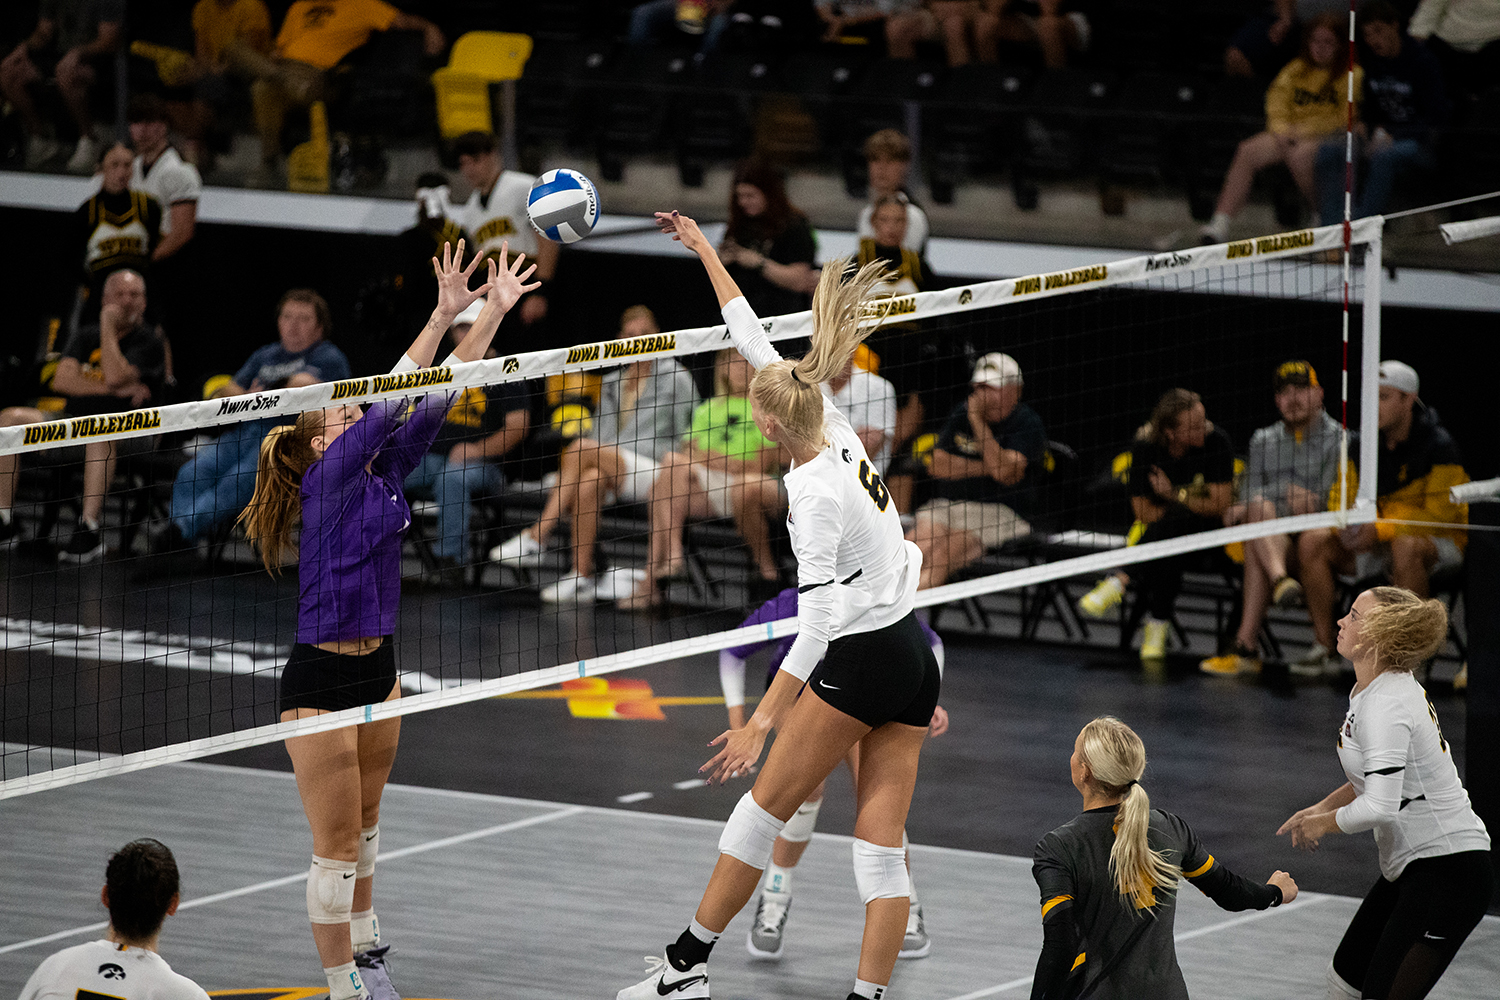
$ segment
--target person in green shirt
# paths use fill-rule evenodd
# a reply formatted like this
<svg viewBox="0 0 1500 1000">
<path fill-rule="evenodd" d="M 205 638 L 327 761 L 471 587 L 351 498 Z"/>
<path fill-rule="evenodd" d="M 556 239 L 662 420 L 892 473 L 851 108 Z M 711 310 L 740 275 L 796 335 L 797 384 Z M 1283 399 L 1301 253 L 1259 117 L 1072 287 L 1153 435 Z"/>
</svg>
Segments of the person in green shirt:
<svg viewBox="0 0 1500 1000">
<path fill-rule="evenodd" d="M 688 519 L 731 518 L 750 549 L 759 578 L 774 592 L 780 573 L 770 546 L 768 515 L 782 507 L 779 483 L 774 473 L 780 464 L 779 449 L 762 435 L 753 420 L 748 393 L 751 368 L 733 349 L 725 349 L 715 360 L 715 395 L 696 408 L 681 450 L 665 454 L 649 497 L 651 536 L 647 576 L 634 593 L 616 603 L 625 610 L 643 609 L 661 603 L 660 584 L 684 576 L 683 530 Z"/>
</svg>

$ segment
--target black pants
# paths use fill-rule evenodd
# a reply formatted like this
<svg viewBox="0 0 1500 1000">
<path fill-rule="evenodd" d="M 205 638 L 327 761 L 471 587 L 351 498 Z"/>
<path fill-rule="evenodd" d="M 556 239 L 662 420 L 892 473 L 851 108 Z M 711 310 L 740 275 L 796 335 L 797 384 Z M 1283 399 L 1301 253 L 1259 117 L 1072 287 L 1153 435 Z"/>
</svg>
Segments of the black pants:
<svg viewBox="0 0 1500 1000">
<path fill-rule="evenodd" d="M 1468 935 L 1484 915 L 1493 891 L 1493 871 L 1488 851 L 1469 851 L 1412 861 L 1394 883 L 1382 877 L 1371 888 L 1346 931 L 1333 959 L 1334 970 L 1343 980 L 1373 1000 L 1418 1000 L 1428 995 Z"/>
<path fill-rule="evenodd" d="M 1177 597 L 1182 589 L 1182 575 L 1187 568 L 1203 556 L 1195 552 L 1161 558 L 1127 568 L 1139 585 L 1147 610 L 1153 618 L 1163 621 L 1170 620 Z M 1139 540 L 1141 544 L 1173 538 L 1221 527 L 1221 521 L 1190 514 L 1169 515 L 1156 522 L 1149 524 Z"/>
</svg>

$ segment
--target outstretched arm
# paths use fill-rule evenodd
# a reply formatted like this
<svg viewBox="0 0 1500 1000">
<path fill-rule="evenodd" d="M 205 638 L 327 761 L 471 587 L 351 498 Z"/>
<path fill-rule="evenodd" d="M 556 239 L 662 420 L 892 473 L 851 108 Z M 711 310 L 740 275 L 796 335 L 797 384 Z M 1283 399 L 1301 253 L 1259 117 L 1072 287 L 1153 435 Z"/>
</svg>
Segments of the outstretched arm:
<svg viewBox="0 0 1500 1000">
<path fill-rule="evenodd" d="M 445 242 L 442 259 L 432 258 L 439 289 L 438 302 L 431 316 L 395 370 L 406 371 L 430 366 L 440 343 L 457 315 L 492 289 L 492 282 L 487 282 L 479 288 L 471 291 L 468 286 L 471 275 L 483 258 L 477 255 L 466 268 L 462 266 L 465 244 L 461 238 L 455 248 Z"/>
<path fill-rule="evenodd" d="M 525 283 L 537 270 L 535 263 L 522 271 L 525 260 L 525 254 L 518 254 L 507 269 L 499 270 L 494 258 L 487 258 L 488 278 L 485 287 L 490 289 L 485 305 L 468 333 L 452 354 L 453 361 L 468 362 L 483 358 L 502 319 L 523 295 L 540 287 L 540 282 Z M 502 244 L 501 259 L 505 259 L 509 244 Z"/>
<path fill-rule="evenodd" d="M 657 223 L 661 230 L 698 255 L 709 275 L 735 348 L 757 370 L 782 358 L 770 343 L 758 318 L 725 268 L 712 244 L 708 242 L 695 221 L 675 211 L 670 213 L 656 213 Z"/>
</svg>

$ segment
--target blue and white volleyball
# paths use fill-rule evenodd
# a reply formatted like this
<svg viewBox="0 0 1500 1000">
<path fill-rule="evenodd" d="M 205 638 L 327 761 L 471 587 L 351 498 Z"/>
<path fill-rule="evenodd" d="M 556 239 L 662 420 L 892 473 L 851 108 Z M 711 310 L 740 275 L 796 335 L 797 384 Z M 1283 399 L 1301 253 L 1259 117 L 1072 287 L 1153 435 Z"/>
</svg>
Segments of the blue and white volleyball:
<svg viewBox="0 0 1500 1000">
<path fill-rule="evenodd" d="M 599 196 L 593 183 L 581 173 L 567 168 L 558 168 L 546 172 L 537 178 L 528 195 L 528 217 L 534 229 L 548 239 L 563 243 L 572 243 L 588 235 L 596 225 L 599 215 Z"/>
</svg>

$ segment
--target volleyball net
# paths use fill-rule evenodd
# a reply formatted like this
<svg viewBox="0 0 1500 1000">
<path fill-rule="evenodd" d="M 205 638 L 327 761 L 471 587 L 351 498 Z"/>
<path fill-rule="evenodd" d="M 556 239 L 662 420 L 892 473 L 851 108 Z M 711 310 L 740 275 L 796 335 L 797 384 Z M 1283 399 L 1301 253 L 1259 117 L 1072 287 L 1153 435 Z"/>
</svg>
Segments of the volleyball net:
<svg viewBox="0 0 1500 1000">
<path fill-rule="evenodd" d="M 0 688 L 0 798 L 300 735 L 489 698 L 794 634 L 795 618 L 740 628 L 747 611 L 796 580 L 774 447 L 756 435 L 723 325 L 590 342 L 563 349 L 119 412 L 64 416 L 0 428 L 0 477 L 10 477 L 12 519 L 4 546 L 3 684 Z M 1258 537 L 1373 520 L 1382 219 L 1371 218 L 1346 231 L 1340 225 L 890 297 L 870 310 L 874 331 L 838 399 L 867 439 L 893 501 L 913 531 L 936 508 L 1004 502 L 1021 519 L 917 595 L 922 607 L 1097 575 L 1151 559 L 1220 549 Z M 437 443 L 405 483 L 412 516 L 402 552 L 402 605 L 394 636 L 402 698 L 281 723 L 277 680 L 297 634 L 298 566 L 269 575 L 235 523 L 248 484 L 226 451 L 252 455 L 269 427 L 309 410 L 441 391 L 460 396 Z M 1196 392 L 1206 415 L 1205 444 L 1239 474 L 1252 432 L 1280 420 L 1273 388 L 1285 361 L 1304 361 L 1331 417 L 1359 436 L 1339 435 L 1348 453 L 1318 510 L 1139 542 L 1131 498 L 1146 493 L 1155 470 L 1131 468 L 1143 425 L 1168 389 Z M 957 482 L 946 462 L 972 446 L 969 402 L 976 382 L 1000 386 L 1023 383 L 1016 409 L 975 417 L 1005 428 L 1026 407 L 1028 432 L 1005 442 L 1031 454 L 1019 481 Z M 95 552 L 67 537 L 106 461 L 112 462 Z M 630 428 L 670 436 L 653 465 L 585 443 L 612 425 L 636 455 L 652 451 Z M 795 356 L 812 333 L 810 313 L 762 318 L 769 338 Z M 501 435 L 511 414 L 524 414 L 533 431 L 499 461 L 469 446 Z M 1148 488 L 1165 500 L 1209 493 L 1225 476 L 1201 474 Z"/>
</svg>

